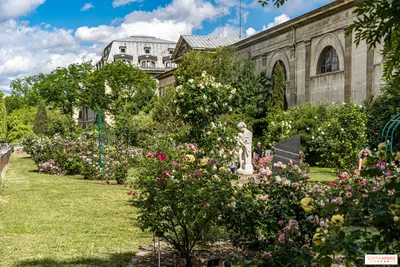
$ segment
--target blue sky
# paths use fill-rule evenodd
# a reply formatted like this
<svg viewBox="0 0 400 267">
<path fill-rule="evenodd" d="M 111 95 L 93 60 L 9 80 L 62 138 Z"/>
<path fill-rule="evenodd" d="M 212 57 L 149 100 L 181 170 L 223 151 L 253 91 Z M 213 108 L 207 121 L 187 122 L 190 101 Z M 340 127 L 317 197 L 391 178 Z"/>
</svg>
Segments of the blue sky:
<svg viewBox="0 0 400 267">
<path fill-rule="evenodd" d="M 105 46 L 114 39 L 134 35 L 148 35 L 170 40 L 176 41 L 181 34 L 210 35 L 239 36 L 239 30 L 239 0 L 68 0 L 0 0 L 0 89 L 9 94 L 9 82 L 13 79 L 40 73 L 47 73 L 59 66 L 67 66 L 68 64 L 91 60 L 96 62 Z M 282 7 L 278 9 L 272 6 L 262 7 L 257 0 L 242 0 L 242 36 L 245 37 L 266 29 L 334 1 L 332 0 L 290 0 Z"/>
</svg>

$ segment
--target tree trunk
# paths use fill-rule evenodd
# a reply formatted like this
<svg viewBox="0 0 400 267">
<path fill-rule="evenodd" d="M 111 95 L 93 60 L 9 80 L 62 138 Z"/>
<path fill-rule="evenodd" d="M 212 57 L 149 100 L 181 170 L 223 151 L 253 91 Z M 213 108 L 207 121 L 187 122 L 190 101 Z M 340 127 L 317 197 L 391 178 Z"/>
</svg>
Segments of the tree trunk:
<svg viewBox="0 0 400 267">
<path fill-rule="evenodd" d="M 186 255 L 185 257 L 186 261 L 186 267 L 192 267 L 192 257 L 190 255 Z"/>
</svg>

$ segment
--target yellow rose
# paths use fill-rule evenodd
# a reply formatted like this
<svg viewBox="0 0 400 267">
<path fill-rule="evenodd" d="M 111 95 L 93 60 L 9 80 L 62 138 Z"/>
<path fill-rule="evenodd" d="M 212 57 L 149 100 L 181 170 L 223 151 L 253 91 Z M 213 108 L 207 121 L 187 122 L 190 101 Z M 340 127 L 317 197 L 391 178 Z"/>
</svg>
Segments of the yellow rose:
<svg viewBox="0 0 400 267">
<path fill-rule="evenodd" d="M 322 234 L 320 233 L 316 233 L 317 234 L 314 234 L 313 239 L 314 245 L 315 243 L 318 247 L 319 246 L 323 243 L 322 238 Z"/>
<path fill-rule="evenodd" d="M 398 216 L 394 216 L 394 218 L 393 218 L 395 222 L 398 222 L 399 221 L 399 217 Z"/>
<path fill-rule="evenodd" d="M 310 213 L 314 211 L 313 202 L 311 198 L 305 197 L 307 198 L 303 198 L 300 202 L 301 206 L 305 212 Z"/>
<path fill-rule="evenodd" d="M 202 158 L 200 161 L 200 165 L 202 166 L 206 166 L 208 162 L 208 158 Z"/>
<path fill-rule="evenodd" d="M 344 218 L 340 215 L 333 215 L 331 220 L 333 224 L 335 224 L 337 226 L 342 226 L 342 225 L 344 222 Z"/>
<path fill-rule="evenodd" d="M 229 172 L 229 170 L 228 169 L 224 167 L 220 167 L 219 170 L 222 172 Z"/>
<path fill-rule="evenodd" d="M 189 154 L 190 155 L 186 155 L 185 157 L 185 161 L 189 163 L 193 163 L 195 161 L 195 157 L 194 156 Z"/>
</svg>

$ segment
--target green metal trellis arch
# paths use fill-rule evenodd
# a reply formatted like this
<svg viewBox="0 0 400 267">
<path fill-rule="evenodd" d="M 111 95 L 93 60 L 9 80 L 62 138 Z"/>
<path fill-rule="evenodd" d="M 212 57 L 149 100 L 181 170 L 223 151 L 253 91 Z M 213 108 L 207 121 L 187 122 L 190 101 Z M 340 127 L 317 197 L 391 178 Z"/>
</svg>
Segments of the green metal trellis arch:
<svg viewBox="0 0 400 267">
<path fill-rule="evenodd" d="M 390 168 L 392 161 L 393 157 L 392 152 L 393 154 L 393 143 L 394 135 L 396 131 L 400 124 L 400 113 L 399 113 L 393 117 L 390 121 L 388 121 L 382 131 L 382 136 L 384 140 L 385 144 L 387 158 Z"/>
</svg>

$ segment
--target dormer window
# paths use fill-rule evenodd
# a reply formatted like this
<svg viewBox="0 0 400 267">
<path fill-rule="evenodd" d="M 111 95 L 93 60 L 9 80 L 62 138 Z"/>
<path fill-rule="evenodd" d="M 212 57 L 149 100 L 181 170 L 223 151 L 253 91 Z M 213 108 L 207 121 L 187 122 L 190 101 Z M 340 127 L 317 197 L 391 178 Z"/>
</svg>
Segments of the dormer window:
<svg viewBox="0 0 400 267">
<path fill-rule="evenodd" d="M 150 54 L 151 50 L 151 48 L 149 47 L 145 47 L 144 50 L 145 50 L 145 54 Z"/>
<path fill-rule="evenodd" d="M 121 53 L 125 53 L 126 51 L 126 46 L 120 46 L 119 48 Z"/>
</svg>

